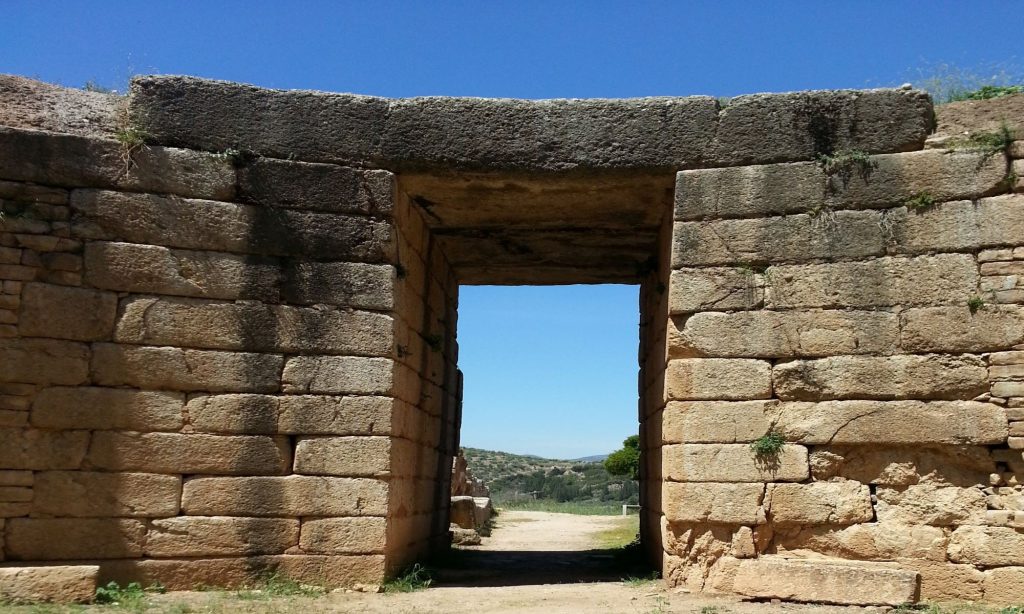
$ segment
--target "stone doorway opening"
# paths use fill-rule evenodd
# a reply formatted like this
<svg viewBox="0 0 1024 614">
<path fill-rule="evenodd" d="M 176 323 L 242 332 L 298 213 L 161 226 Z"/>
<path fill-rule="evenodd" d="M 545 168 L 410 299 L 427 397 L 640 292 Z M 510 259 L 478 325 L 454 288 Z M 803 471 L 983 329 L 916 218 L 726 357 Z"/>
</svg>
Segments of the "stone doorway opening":
<svg viewBox="0 0 1024 614">
<path fill-rule="evenodd" d="M 459 301 L 458 361 L 463 378 L 458 444 L 464 455 L 453 470 L 451 521 L 454 550 L 442 561 L 442 582 L 489 584 L 575 582 L 649 575 L 650 569 L 639 570 L 642 557 L 635 543 L 639 516 L 634 506 L 627 517 L 621 516 L 622 504 L 640 504 L 639 483 L 630 476 L 609 476 L 596 453 L 606 454 L 621 447 L 623 438 L 638 435 L 637 393 L 638 285 L 597 285 L 514 286 L 460 286 Z"/>
</svg>

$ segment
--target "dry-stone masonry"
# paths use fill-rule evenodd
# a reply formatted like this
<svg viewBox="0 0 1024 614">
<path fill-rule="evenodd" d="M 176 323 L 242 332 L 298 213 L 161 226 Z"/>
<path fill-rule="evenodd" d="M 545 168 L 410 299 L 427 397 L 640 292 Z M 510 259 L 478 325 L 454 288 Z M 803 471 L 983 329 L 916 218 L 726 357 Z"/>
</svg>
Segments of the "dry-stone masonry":
<svg viewBox="0 0 1024 614">
<path fill-rule="evenodd" d="M 137 77 L 126 100 L 2 76 L 0 102 L 0 593 L 61 598 L 56 583 L 159 582 L 171 588 L 242 584 L 269 570 L 328 586 L 377 582 L 449 543 L 450 474 L 462 414 L 456 323 L 459 284 L 633 283 L 641 285 L 639 419 L 644 455 L 642 537 L 650 556 L 672 585 L 751 596 L 844 604 L 895 604 L 923 599 L 1018 602 L 1024 585 L 1024 152 L 1024 95 L 933 108 L 928 95 L 910 88 L 743 96 L 723 103 L 709 97 L 538 101 L 431 98 L 396 100 L 354 95 L 278 91 L 184 77 Z"/>
</svg>

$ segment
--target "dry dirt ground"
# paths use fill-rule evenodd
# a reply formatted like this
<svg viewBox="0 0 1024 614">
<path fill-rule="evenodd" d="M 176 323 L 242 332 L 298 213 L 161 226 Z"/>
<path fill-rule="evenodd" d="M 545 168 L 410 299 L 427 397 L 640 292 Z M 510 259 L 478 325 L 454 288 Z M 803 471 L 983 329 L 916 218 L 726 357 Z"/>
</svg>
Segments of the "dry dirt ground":
<svg viewBox="0 0 1024 614">
<path fill-rule="evenodd" d="M 144 601 L 113 606 L 66 607 L 48 606 L 16 606 L 0 607 L 5 613 L 34 614 L 121 612 L 151 612 L 164 614 L 211 613 L 290 613 L 349 612 L 363 614 L 432 613 L 524 613 L 553 614 L 610 613 L 778 614 L 827 613 L 860 614 L 881 610 L 788 604 L 750 603 L 733 598 L 697 596 L 666 588 L 660 580 L 637 580 L 650 574 L 622 556 L 622 547 L 636 531 L 636 517 L 586 516 L 540 512 L 504 512 L 497 520 L 492 536 L 484 539 L 482 546 L 460 549 L 438 563 L 436 585 L 409 593 L 338 592 L 312 596 L 297 594 L 272 595 L 259 591 L 230 591 L 180 592 L 147 596 Z"/>
</svg>

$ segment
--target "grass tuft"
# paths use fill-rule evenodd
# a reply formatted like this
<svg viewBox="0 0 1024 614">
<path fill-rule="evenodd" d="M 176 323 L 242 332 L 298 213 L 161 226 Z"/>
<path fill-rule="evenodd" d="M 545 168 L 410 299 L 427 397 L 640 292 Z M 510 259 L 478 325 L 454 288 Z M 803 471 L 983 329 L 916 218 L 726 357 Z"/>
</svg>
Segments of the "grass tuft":
<svg viewBox="0 0 1024 614">
<path fill-rule="evenodd" d="M 756 457 L 761 458 L 775 457 L 781 452 L 785 444 L 785 440 L 783 436 L 771 429 L 770 431 L 750 444 L 750 447 Z"/>
<path fill-rule="evenodd" d="M 406 593 L 429 588 L 434 582 L 434 575 L 432 571 L 416 562 L 401 575 L 383 584 L 382 588 L 385 593 Z"/>
</svg>

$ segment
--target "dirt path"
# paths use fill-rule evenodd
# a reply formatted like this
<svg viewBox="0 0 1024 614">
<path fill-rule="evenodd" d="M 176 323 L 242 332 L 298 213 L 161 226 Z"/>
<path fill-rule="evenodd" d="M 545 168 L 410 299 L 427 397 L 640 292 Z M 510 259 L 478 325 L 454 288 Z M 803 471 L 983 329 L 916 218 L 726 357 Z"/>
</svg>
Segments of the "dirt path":
<svg viewBox="0 0 1024 614">
<path fill-rule="evenodd" d="M 600 548 L 598 537 L 601 532 L 635 526 L 637 517 L 605 516 L 589 516 L 546 512 L 506 511 L 495 519 L 495 526 L 490 537 L 484 537 L 482 545 L 473 549 L 485 551 L 582 551 Z"/>
</svg>

